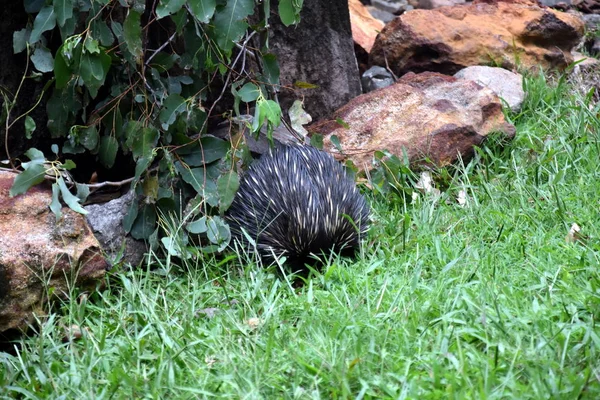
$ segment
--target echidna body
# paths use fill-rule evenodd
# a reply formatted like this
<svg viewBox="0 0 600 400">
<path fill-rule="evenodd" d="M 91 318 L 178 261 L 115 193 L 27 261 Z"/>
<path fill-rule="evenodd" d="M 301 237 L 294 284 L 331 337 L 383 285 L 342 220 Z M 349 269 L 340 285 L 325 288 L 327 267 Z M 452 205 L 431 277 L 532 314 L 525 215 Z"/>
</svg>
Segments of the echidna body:
<svg viewBox="0 0 600 400">
<path fill-rule="evenodd" d="M 242 228 L 257 246 L 248 250 L 258 252 L 262 259 L 273 260 L 273 256 L 285 256 L 290 266 L 302 268 L 305 263 L 312 264 L 311 255 L 327 254 L 332 251 L 348 255 L 358 249 L 361 238 L 368 228 L 369 208 L 366 201 L 344 169 L 331 155 L 309 146 L 294 145 L 277 147 L 252 164 L 243 177 L 239 189 L 227 214 L 233 238 L 247 245 L 247 241 Z"/>
</svg>

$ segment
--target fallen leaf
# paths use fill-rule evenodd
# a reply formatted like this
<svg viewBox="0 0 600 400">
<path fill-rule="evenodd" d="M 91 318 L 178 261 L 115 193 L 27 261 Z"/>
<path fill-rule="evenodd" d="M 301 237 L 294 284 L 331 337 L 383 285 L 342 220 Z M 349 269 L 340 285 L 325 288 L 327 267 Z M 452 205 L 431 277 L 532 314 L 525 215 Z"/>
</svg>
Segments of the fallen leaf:
<svg viewBox="0 0 600 400">
<path fill-rule="evenodd" d="M 423 193 L 428 194 L 440 195 L 441 191 L 433 186 L 433 179 L 429 171 L 423 171 L 420 175 L 419 179 L 414 187 Z"/>
<path fill-rule="evenodd" d="M 206 356 L 204 360 L 208 367 L 211 368 L 217 361 L 216 357 L 214 356 Z"/>
<path fill-rule="evenodd" d="M 262 321 L 258 318 L 249 318 L 246 322 L 246 323 L 251 329 L 255 329 L 259 327 L 261 325 Z"/>
<path fill-rule="evenodd" d="M 196 311 L 196 316 L 204 315 L 208 318 L 210 319 L 214 317 L 220 310 L 219 308 L 209 308 L 211 307 L 202 309 Z"/>
<path fill-rule="evenodd" d="M 458 204 L 462 207 L 466 207 L 467 205 L 467 194 L 465 190 L 463 189 L 462 189 L 458 192 L 457 196 L 457 200 Z"/>
<path fill-rule="evenodd" d="M 87 332 L 87 328 L 81 328 L 80 326 L 76 325 L 71 325 L 69 328 L 65 328 L 65 334 L 62 339 L 62 343 L 71 342 L 81 339 L 83 336 L 83 331 Z"/>
<path fill-rule="evenodd" d="M 568 233 L 565 238 L 565 239 L 567 243 L 582 242 L 586 240 L 587 238 L 583 235 L 581 233 L 581 228 L 577 223 L 573 223 Z"/>
</svg>

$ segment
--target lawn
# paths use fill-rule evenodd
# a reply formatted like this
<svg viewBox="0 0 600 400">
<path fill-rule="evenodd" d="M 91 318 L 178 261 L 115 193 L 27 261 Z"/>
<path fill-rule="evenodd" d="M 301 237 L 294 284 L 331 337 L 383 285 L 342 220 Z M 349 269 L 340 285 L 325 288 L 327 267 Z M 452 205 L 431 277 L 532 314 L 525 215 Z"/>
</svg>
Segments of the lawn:
<svg viewBox="0 0 600 400">
<path fill-rule="evenodd" d="M 442 193 L 418 193 L 410 203 L 398 197 L 367 194 L 373 210 L 373 224 L 361 253 L 353 260 L 331 256 L 322 270 L 300 283 L 234 254 L 180 264 L 151 257 L 137 270 L 111 272 L 104 290 L 89 297 L 72 294 L 78 300 L 63 304 L 40 323 L 39 334 L 18 341 L 12 354 L 0 353 L 0 396 L 4 398 L 124 399 L 137 398 L 526 398 L 600 399 L 600 329 L 595 326 L 600 315 L 600 105 L 593 106 L 565 82 L 537 77 L 525 81 L 529 95 L 521 114 L 508 116 L 517 128 L 516 140 L 503 147 L 490 140 L 469 164 L 436 174 Z M 66 328 L 75 325 L 82 330 L 81 339 L 64 342 Z M 464 205 L 456 201 L 460 192 L 466 194 Z M 568 233 L 575 222 L 582 230 Z"/>
</svg>

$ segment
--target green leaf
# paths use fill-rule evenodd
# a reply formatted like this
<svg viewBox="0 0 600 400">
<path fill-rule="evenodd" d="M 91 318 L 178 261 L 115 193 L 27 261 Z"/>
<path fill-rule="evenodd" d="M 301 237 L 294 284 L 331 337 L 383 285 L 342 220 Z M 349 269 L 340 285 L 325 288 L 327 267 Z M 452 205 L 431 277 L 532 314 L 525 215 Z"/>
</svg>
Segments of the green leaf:
<svg viewBox="0 0 600 400">
<path fill-rule="evenodd" d="M 54 0 L 53 3 L 57 21 L 59 26 L 63 26 L 66 20 L 72 17 L 73 13 L 73 0 Z"/>
<path fill-rule="evenodd" d="M 171 14 L 173 14 L 179 11 L 185 3 L 186 0 L 160 0 L 158 5 L 156 8 L 156 14 L 159 19 L 163 18 Z"/>
<path fill-rule="evenodd" d="M 150 204 L 145 204 L 139 211 L 136 219 L 131 229 L 131 236 L 136 239 L 141 240 L 148 240 L 155 228 L 157 217 L 155 206 Z"/>
<path fill-rule="evenodd" d="M 36 128 L 36 124 L 32 117 L 28 115 L 25 118 L 25 123 L 24 121 L 26 137 L 27 139 L 31 139 L 32 138 L 32 134 L 35 130 Z"/>
<path fill-rule="evenodd" d="M 41 164 L 30 164 L 30 166 L 18 175 L 15 178 L 12 186 L 9 192 L 9 196 L 12 197 L 26 192 L 31 187 L 40 183 L 44 181 L 45 167 Z"/>
<path fill-rule="evenodd" d="M 63 178 L 59 177 L 57 180 L 58 185 L 60 189 L 61 195 L 63 200 L 67 205 L 70 208 L 74 211 L 84 215 L 88 213 L 85 209 L 84 210 L 79 202 L 79 198 L 72 194 L 69 190 Z"/>
<path fill-rule="evenodd" d="M 67 124 L 70 115 L 65 109 L 63 100 L 60 88 L 55 88 L 52 95 L 48 100 L 46 107 L 46 111 L 48 115 L 48 123 L 47 125 L 53 137 L 61 137 L 66 135 L 68 131 Z"/>
<path fill-rule="evenodd" d="M 336 118 L 335 122 L 345 129 L 349 129 L 350 128 L 349 124 L 344 121 L 344 120 L 340 118 Z"/>
<path fill-rule="evenodd" d="M 90 193 L 90 189 L 88 185 L 76 183 L 76 187 L 77 191 L 76 195 L 79 199 L 81 203 L 85 202 Z"/>
<path fill-rule="evenodd" d="M 255 108 L 255 114 L 253 118 L 252 129 L 253 132 L 257 132 L 260 130 L 263 125 L 266 118 L 266 115 L 263 108 L 259 105 L 263 102 L 259 102 Z"/>
<path fill-rule="evenodd" d="M 76 168 L 76 166 L 75 162 L 69 159 L 68 159 L 63 163 L 62 164 L 62 169 L 66 170 L 70 170 Z"/>
<path fill-rule="evenodd" d="M 93 150 L 97 147 L 99 139 L 99 135 L 96 126 L 92 125 L 79 130 L 79 143 L 89 150 Z"/>
<path fill-rule="evenodd" d="M 93 54 L 83 53 L 81 58 L 80 65 L 80 75 L 86 85 L 92 85 L 103 78 L 103 68 L 101 62 L 100 57 Z"/>
<path fill-rule="evenodd" d="M 34 21 L 33 29 L 28 43 L 33 44 L 39 41 L 42 33 L 52 29 L 56 26 L 56 15 L 52 6 L 44 6 L 40 11 L 36 17 Z"/>
<path fill-rule="evenodd" d="M 103 85 L 111 64 L 111 57 L 103 51 L 100 51 L 100 54 L 91 54 L 84 52 L 81 57 L 80 68 L 80 75 L 89 91 L 92 98 L 96 97 L 98 89 Z"/>
<path fill-rule="evenodd" d="M 182 113 L 185 109 L 185 101 L 180 95 L 176 94 L 170 94 L 167 98 L 163 104 L 163 107 L 159 115 L 159 119 L 162 124 L 161 125 L 163 129 L 167 130 L 171 124 L 173 124 L 178 114 Z"/>
<path fill-rule="evenodd" d="M 191 11 L 194 16 L 202 23 L 207 24 L 210 20 L 214 14 L 216 6 L 216 0 L 189 0 L 188 3 Z"/>
<path fill-rule="evenodd" d="M 118 149 L 118 144 L 116 139 L 112 136 L 103 136 L 100 141 L 100 147 L 98 155 L 101 163 L 107 168 L 111 168 L 114 164 L 114 163 Z"/>
<path fill-rule="evenodd" d="M 27 42 L 29 39 L 31 32 L 25 28 L 18 31 L 13 32 L 13 51 L 15 55 L 21 52 L 26 49 Z"/>
<path fill-rule="evenodd" d="M 91 54 L 99 54 L 100 52 L 99 44 L 97 40 L 90 38 L 92 37 L 87 37 L 84 42 L 84 47 L 87 52 Z"/>
<path fill-rule="evenodd" d="M 23 165 L 28 165 L 34 163 L 38 164 L 42 164 L 45 162 L 45 158 L 44 153 L 35 148 L 31 148 L 24 154 L 32 161 L 27 163 L 23 163 Z"/>
<path fill-rule="evenodd" d="M 263 55 L 264 74 L 267 79 L 268 83 L 272 85 L 279 85 L 280 71 L 276 55 L 271 53 Z"/>
<path fill-rule="evenodd" d="M 214 28 L 216 36 L 217 43 L 221 48 L 227 52 L 231 51 L 235 42 L 239 41 L 246 31 L 248 25 L 245 20 L 248 16 L 252 14 L 254 10 L 254 0 L 232 0 L 227 2 L 226 6 L 216 12 L 213 19 Z"/>
<path fill-rule="evenodd" d="M 159 132 L 156 128 L 152 127 L 145 127 L 141 130 L 141 134 L 134 138 L 131 149 L 134 159 L 142 157 L 150 158 L 155 147 L 158 141 L 159 136 Z"/>
<path fill-rule="evenodd" d="M 101 45 L 107 47 L 112 45 L 114 41 L 114 36 L 105 21 L 100 20 L 96 19 L 91 23 L 91 33 L 93 38 L 99 41 Z"/>
<path fill-rule="evenodd" d="M 129 233 L 131 230 L 135 221 L 137 218 L 139 210 L 138 203 L 134 198 L 130 205 L 127 213 L 123 219 L 123 227 L 125 231 L 125 232 Z"/>
<path fill-rule="evenodd" d="M 154 154 L 152 152 L 147 158 L 146 156 L 138 158 L 135 169 L 135 178 L 136 180 L 140 178 L 142 173 L 148 169 L 154 158 Z"/>
<path fill-rule="evenodd" d="M 123 25 L 123 37 L 129 51 L 139 61 L 141 59 L 143 50 L 142 45 L 141 15 L 137 12 L 130 9 L 128 14 Z"/>
<path fill-rule="evenodd" d="M 195 234 L 201 234 L 206 232 L 208 228 L 206 223 L 207 217 L 205 216 L 197 220 L 189 223 L 186 227 L 186 228 L 190 233 Z"/>
<path fill-rule="evenodd" d="M 60 26 L 59 27 L 61 37 L 63 41 L 63 42 L 73 35 L 75 31 L 76 25 L 78 21 L 77 15 L 75 15 L 65 21 L 64 25 Z"/>
<path fill-rule="evenodd" d="M 198 193 L 206 196 L 206 192 L 213 194 L 217 194 L 217 188 L 215 182 L 211 179 L 214 179 L 211 172 L 212 168 L 197 168 L 189 169 L 178 162 L 174 165 L 184 181 L 193 187 Z"/>
<path fill-rule="evenodd" d="M 188 10 L 184 7 L 178 11 L 178 12 L 171 16 L 172 21 L 175 23 L 176 28 L 176 32 L 177 34 L 181 34 L 183 29 L 186 24 L 188 20 Z"/>
<path fill-rule="evenodd" d="M 230 147 L 230 143 L 224 140 L 209 136 L 201 138 L 200 146 L 194 146 L 192 150 L 187 154 L 181 155 L 186 164 L 193 167 L 206 165 L 222 158 L 225 157 Z"/>
<path fill-rule="evenodd" d="M 280 0 L 278 9 L 280 18 L 282 22 L 285 26 L 289 26 L 296 23 L 300 22 L 300 10 L 302 6 L 303 0 Z M 298 5 L 297 7 L 293 4 L 295 3 Z"/>
<path fill-rule="evenodd" d="M 164 248 L 170 256 L 177 257 L 181 257 L 181 246 L 179 245 L 176 237 L 169 236 L 165 236 L 160 239 L 161 242 Z"/>
<path fill-rule="evenodd" d="M 220 210 L 223 211 L 227 210 L 233 201 L 239 187 L 239 178 L 237 174 L 233 171 L 229 171 L 218 178 L 217 182 L 217 186 L 219 197 Z"/>
<path fill-rule="evenodd" d="M 16 176 L 12 186 L 9 192 L 9 196 L 12 197 L 24 193 L 31 187 L 42 182 L 46 171 L 44 164 L 45 160 L 44 154 L 40 151 L 34 148 L 30 148 L 25 154 L 31 161 L 22 163 L 21 166 L 24 170 L 23 172 Z"/>
<path fill-rule="evenodd" d="M 60 219 L 62 215 L 61 209 L 62 207 L 59 199 L 60 189 L 58 183 L 53 183 L 52 186 L 52 200 L 50 204 L 50 209 L 54 214 L 56 218 L 56 219 Z"/>
<path fill-rule="evenodd" d="M 318 149 L 323 149 L 323 136 L 319 134 L 316 133 L 312 135 L 310 139 L 310 145 Z"/>
<path fill-rule="evenodd" d="M 47 0 L 23 0 L 25 11 L 30 14 L 33 14 L 39 12 L 44 5 L 46 1 Z"/>
<path fill-rule="evenodd" d="M 259 108 L 261 108 L 261 113 L 265 113 L 264 114 L 270 123 L 271 122 L 274 126 L 278 126 L 280 124 L 281 116 L 281 109 L 278 103 L 272 100 L 267 100 L 259 103 Z"/>
<path fill-rule="evenodd" d="M 31 60 L 37 70 L 43 73 L 49 72 L 53 71 L 54 67 L 54 60 L 51 53 L 47 48 L 43 47 L 36 48 L 31 56 Z"/>
<path fill-rule="evenodd" d="M 218 251 L 222 251 L 226 248 L 230 241 L 231 235 L 229 227 L 225 221 L 221 218 L 217 216 L 210 218 L 207 222 L 207 236 L 210 242 L 219 246 Z"/>
<path fill-rule="evenodd" d="M 250 102 L 254 101 L 258 98 L 260 94 L 260 90 L 255 84 L 251 83 L 246 83 L 238 92 L 238 94 L 242 101 L 246 102 Z"/>
</svg>

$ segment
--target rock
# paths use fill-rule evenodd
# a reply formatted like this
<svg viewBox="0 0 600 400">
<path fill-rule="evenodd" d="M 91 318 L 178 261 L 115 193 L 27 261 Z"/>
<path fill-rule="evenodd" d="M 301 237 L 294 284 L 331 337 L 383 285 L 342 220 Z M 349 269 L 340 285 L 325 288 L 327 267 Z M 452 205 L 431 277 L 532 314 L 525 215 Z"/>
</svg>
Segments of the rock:
<svg viewBox="0 0 600 400">
<path fill-rule="evenodd" d="M 394 79 L 391 73 L 384 68 L 377 66 L 373 66 L 362 75 L 361 80 L 362 86 L 365 93 L 392 85 L 394 83 Z"/>
<path fill-rule="evenodd" d="M 88 223 L 103 249 L 107 254 L 113 267 L 115 262 L 122 262 L 131 266 L 138 266 L 141 262 L 148 249 L 146 245 L 143 241 L 139 241 L 126 234 L 123 225 L 123 220 L 134 197 L 133 191 L 129 191 L 128 193 L 121 197 L 102 204 L 94 204 L 85 206 L 84 209 L 88 211 L 87 218 Z"/>
<path fill-rule="evenodd" d="M 576 61 L 580 61 L 574 67 L 568 78 L 572 88 L 582 96 L 585 97 L 592 93 L 592 102 L 596 103 L 600 101 L 600 61 L 594 58 L 588 57 L 582 54 L 576 53 L 575 56 Z"/>
<path fill-rule="evenodd" d="M 34 315 L 40 316 L 44 314 L 49 293 L 64 298 L 68 296 L 74 284 L 81 290 L 92 290 L 105 273 L 107 264 L 100 252 L 100 246 L 85 221 L 85 217 L 63 206 L 62 217 L 57 221 L 55 216 L 48 208 L 51 201 L 51 190 L 38 186 L 33 187 L 25 194 L 10 198 L 9 190 L 16 175 L 10 172 L 0 171 L 0 252 L 0 333 L 12 329 L 26 330 L 29 324 L 34 323 Z"/>
<path fill-rule="evenodd" d="M 600 15 L 594 14 L 582 14 L 580 18 L 584 21 L 585 27 L 586 32 L 594 32 L 600 30 Z"/>
<path fill-rule="evenodd" d="M 578 64 L 576 64 L 573 69 L 573 73 L 580 73 L 584 75 L 588 72 L 600 70 L 600 60 L 588 56 L 574 51 L 574 62 Z"/>
<path fill-rule="evenodd" d="M 572 0 L 573 6 L 578 10 L 587 14 L 600 14 L 600 0 Z"/>
<path fill-rule="evenodd" d="M 475 0 L 472 4 L 450 7 L 443 7 L 433 10 L 416 10 L 406 13 L 387 24 L 377 38 L 370 54 L 370 65 L 388 66 L 398 77 L 407 72 L 433 71 L 452 74 L 467 66 L 492 64 L 510 69 L 520 66 L 536 70 L 540 68 L 564 68 L 574 60 L 569 51 L 578 44 L 583 34 L 583 22 L 576 16 L 541 7 L 531 0 L 509 0 L 493 2 Z"/>
<path fill-rule="evenodd" d="M 592 42 L 589 48 L 589 50 L 590 54 L 596 56 L 600 54 L 600 38 L 596 37 Z"/>
<path fill-rule="evenodd" d="M 383 28 L 384 23 L 376 19 L 370 14 L 365 6 L 358 0 L 350 0 L 348 1 L 353 40 L 368 53 L 371 49 L 377 35 Z"/>
<path fill-rule="evenodd" d="M 570 0 L 539 0 L 541 4 L 542 5 L 548 7 L 564 6 L 568 7 L 572 5 Z"/>
<path fill-rule="evenodd" d="M 303 100 L 306 111 L 315 119 L 325 117 L 354 97 L 361 93 L 360 77 L 353 44 L 348 5 L 347 0 L 332 0 L 328 1 L 312 0 L 305 0 L 302 7 L 300 24 L 292 27 L 285 27 L 277 16 L 270 17 L 269 42 L 271 51 L 276 55 L 279 64 L 281 89 L 278 97 L 283 111 L 286 112 L 295 100 Z M 304 88 L 293 84 L 297 82 L 306 82 L 317 86 L 314 88 Z M 271 10 L 277 10 L 279 1 L 271 1 Z"/>
<path fill-rule="evenodd" d="M 585 24 L 585 28 L 586 32 L 585 39 L 583 44 L 583 48 L 590 54 L 595 56 L 600 54 L 600 15 L 594 14 L 582 14 L 581 17 Z"/>
<path fill-rule="evenodd" d="M 419 0 L 418 4 L 418 8 L 421 9 L 434 9 L 447 6 L 452 6 L 461 4 L 465 4 L 465 0 Z"/>
<path fill-rule="evenodd" d="M 383 22 L 384 24 L 389 22 L 395 18 L 397 17 L 393 14 L 388 12 L 377 8 L 372 6 L 367 6 L 367 9 L 372 16 L 377 19 Z"/>
<path fill-rule="evenodd" d="M 408 5 L 407 1 L 403 0 L 399 1 L 381 0 L 371 0 L 371 5 L 375 7 L 380 10 L 388 12 L 397 15 L 399 15 L 408 9 L 405 9 Z"/>
<path fill-rule="evenodd" d="M 471 81 L 458 79 L 437 73 L 426 72 L 420 74 L 408 73 L 392 86 L 359 96 L 335 112 L 330 119 L 317 122 L 309 127 L 310 132 L 324 134 L 324 148 L 340 160 L 349 159 L 359 168 L 369 170 L 373 154 L 376 150 L 388 150 L 402 159 L 405 148 L 412 165 L 423 163 L 426 158 L 439 167 L 455 161 L 459 155 L 465 160 L 472 156 L 473 146 L 481 144 L 490 132 L 503 132 L 509 139 L 514 136 L 515 128 L 505 121 L 500 100 L 491 90 Z M 342 155 L 331 142 L 331 135 L 336 135 L 341 143 Z M 338 124 L 339 119 L 345 122 L 345 126 Z"/>
<path fill-rule="evenodd" d="M 514 112 L 519 112 L 525 97 L 525 93 L 523 89 L 523 77 L 519 74 L 495 67 L 479 66 L 473 66 L 463 69 L 453 76 L 460 79 L 465 79 L 474 81 L 479 84 L 489 88 L 508 104 L 509 108 Z"/>
</svg>

